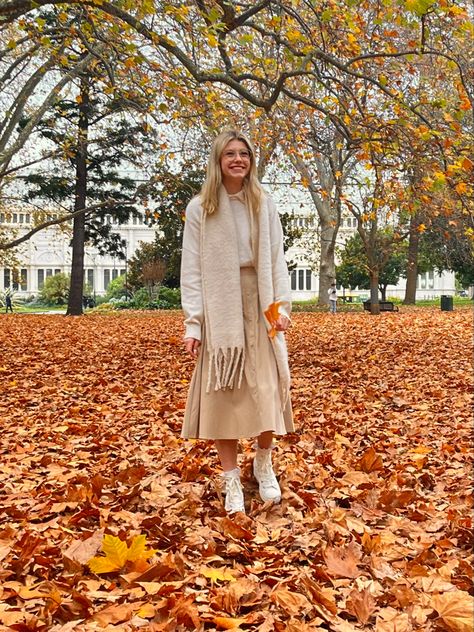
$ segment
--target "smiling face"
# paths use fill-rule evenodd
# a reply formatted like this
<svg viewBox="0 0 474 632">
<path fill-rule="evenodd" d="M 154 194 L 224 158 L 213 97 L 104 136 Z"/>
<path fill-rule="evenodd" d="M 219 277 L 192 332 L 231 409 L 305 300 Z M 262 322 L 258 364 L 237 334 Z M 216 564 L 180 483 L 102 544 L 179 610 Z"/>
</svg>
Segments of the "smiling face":
<svg viewBox="0 0 474 632">
<path fill-rule="evenodd" d="M 249 173 L 251 165 L 251 154 L 249 149 L 243 141 L 237 140 L 231 140 L 225 147 L 221 155 L 220 162 L 223 183 L 226 188 L 235 192 L 241 189 L 245 178 Z"/>
</svg>

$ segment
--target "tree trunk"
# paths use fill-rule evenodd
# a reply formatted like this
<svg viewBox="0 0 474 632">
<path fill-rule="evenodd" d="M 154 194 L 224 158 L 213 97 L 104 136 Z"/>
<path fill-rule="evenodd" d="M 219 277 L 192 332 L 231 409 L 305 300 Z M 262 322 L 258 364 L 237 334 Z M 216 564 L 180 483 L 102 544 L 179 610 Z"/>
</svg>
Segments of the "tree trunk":
<svg viewBox="0 0 474 632">
<path fill-rule="evenodd" d="M 328 293 L 330 285 L 335 281 L 335 230 L 333 222 L 323 222 L 320 216 L 321 224 L 321 247 L 319 273 L 319 285 L 318 306 L 329 305 L 329 297 Z"/>
<path fill-rule="evenodd" d="M 418 230 L 418 220 L 416 215 L 411 217 L 410 224 L 409 241 L 407 259 L 407 271 L 405 297 L 403 303 L 406 304 L 416 304 L 416 291 L 418 272 L 418 251 L 420 234 Z"/>
<path fill-rule="evenodd" d="M 378 281 L 379 279 L 379 275 L 378 270 L 370 270 L 370 292 L 371 310 L 371 314 L 376 315 L 380 314 L 380 307 L 378 293 L 379 295 L 379 285 Z"/>
<path fill-rule="evenodd" d="M 76 179 L 74 211 L 85 208 L 87 199 L 87 164 L 89 113 L 89 79 L 86 75 L 81 80 L 78 129 L 78 139 L 76 159 Z M 83 311 L 84 260 L 85 234 L 85 214 L 79 214 L 74 219 L 73 227 L 72 252 L 71 281 L 67 312 L 68 315 L 81 315 Z"/>
</svg>

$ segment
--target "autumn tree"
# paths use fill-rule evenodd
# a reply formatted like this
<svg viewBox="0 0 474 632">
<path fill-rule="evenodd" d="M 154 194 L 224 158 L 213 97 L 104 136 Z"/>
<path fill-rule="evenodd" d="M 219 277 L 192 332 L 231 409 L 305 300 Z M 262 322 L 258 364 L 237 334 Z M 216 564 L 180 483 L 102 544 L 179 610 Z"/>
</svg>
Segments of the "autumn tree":
<svg viewBox="0 0 474 632">
<path fill-rule="evenodd" d="M 340 251 L 340 263 L 336 268 L 336 275 L 337 283 L 349 288 L 370 289 L 370 267 L 361 237 L 357 233 L 348 239 L 344 246 Z M 386 300 L 387 285 L 396 285 L 401 277 L 406 276 L 407 253 L 406 242 L 399 242 L 396 247 L 390 249 L 387 257 L 385 250 L 387 241 L 391 244 L 393 237 L 387 229 L 378 234 L 374 241 L 375 255 L 381 262 L 378 277 L 378 288 L 380 292 L 382 301 Z"/>
<path fill-rule="evenodd" d="M 121 30 L 122 41 L 147 42 L 147 66 L 154 70 L 153 79 L 148 78 L 147 89 L 155 90 L 165 72 L 166 82 L 158 106 L 165 112 L 173 99 L 185 110 L 191 110 L 194 102 L 192 90 L 185 84 L 190 76 L 197 83 L 222 87 L 224 97 L 231 92 L 263 111 L 270 112 L 283 97 L 317 114 L 321 120 L 330 123 L 340 136 L 347 141 L 364 167 L 383 169 L 382 161 L 375 155 L 387 156 L 387 144 L 393 154 L 404 135 L 435 141 L 447 130 L 449 134 L 438 168 L 432 163 L 433 172 L 440 169 L 448 180 L 451 169 L 461 165 L 465 172 L 467 144 L 459 141 L 463 131 L 455 127 L 456 117 L 472 107 L 471 73 L 468 53 L 473 24 L 466 3 L 448 0 L 438 4 L 421 0 L 390 5 L 364 0 L 360 3 L 334 2 L 328 5 L 302 2 L 259 3 L 242 7 L 223 2 L 195 2 L 177 7 L 146 1 L 118 5 L 85 0 L 79 4 L 93 25 L 91 42 L 95 43 L 94 34 L 99 31 L 103 40 L 120 47 L 114 35 Z M 432 114 L 430 89 L 415 89 L 419 79 L 418 60 L 428 60 L 432 77 L 431 86 L 443 80 L 443 90 L 459 95 L 449 123 Z M 34 21 L 35 11 L 52 3 L 42 0 L 33 3 L 15 0 L 0 3 L 0 15 L 7 29 L 25 19 Z M 77 0 L 60 3 L 65 13 L 78 4 Z M 461 202 L 466 207 L 468 191 L 460 192 Z M 468 173 L 458 185 L 469 187 Z M 139 56 L 134 48 L 133 61 Z M 422 187 L 431 186 L 427 179 Z"/>
<path fill-rule="evenodd" d="M 428 262 L 430 269 L 453 271 L 463 287 L 474 286 L 474 241 L 472 233 L 474 226 L 466 227 L 464 223 L 455 219 L 438 215 L 420 236 L 420 255 L 423 261 Z"/>
</svg>

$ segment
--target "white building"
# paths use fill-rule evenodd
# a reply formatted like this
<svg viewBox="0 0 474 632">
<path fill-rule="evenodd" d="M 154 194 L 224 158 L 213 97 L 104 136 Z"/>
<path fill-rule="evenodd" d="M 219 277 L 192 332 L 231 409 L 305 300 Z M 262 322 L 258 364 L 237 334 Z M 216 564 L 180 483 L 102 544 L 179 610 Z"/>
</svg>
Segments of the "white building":
<svg viewBox="0 0 474 632">
<path fill-rule="evenodd" d="M 9 288 L 19 297 L 25 298 L 39 293 L 47 277 L 60 273 L 70 274 L 72 250 L 70 245 L 71 227 L 50 227 L 38 232 L 20 246 L 18 251 L 19 269 L 16 274 L 9 268 L 0 268 L 0 294 Z M 85 247 L 84 280 L 91 292 L 97 295 L 105 294 L 110 281 L 125 273 L 126 269 L 125 261 L 108 255 L 101 256 L 94 247 Z M 114 225 L 114 231 L 118 232 L 126 242 L 126 258 L 132 257 L 141 242 L 150 242 L 154 240 L 155 229 L 147 226 L 142 218 L 133 217 L 127 224 L 118 225 L 110 215 L 105 220 Z M 0 213 L 0 224 L 7 229 L 11 229 L 20 235 L 31 228 L 31 216 L 26 213 Z"/>
<path fill-rule="evenodd" d="M 299 203 L 293 205 L 294 209 L 286 204 L 287 209 L 294 211 L 294 225 L 305 232 L 302 243 L 291 248 L 288 252 L 288 258 L 296 262 L 296 268 L 290 273 L 290 277 L 293 300 L 308 300 L 317 297 L 318 293 L 319 280 L 317 272 L 318 268 L 318 237 L 317 233 L 318 221 L 309 205 Z M 444 271 L 440 274 L 434 270 L 418 275 L 417 284 L 417 300 L 424 300 L 436 299 L 442 295 L 452 295 L 456 293 L 454 272 Z M 342 247 L 348 238 L 356 232 L 358 222 L 354 216 L 348 214 L 342 217 L 337 239 L 336 245 Z M 397 285 L 388 285 L 386 293 L 387 299 L 392 298 L 403 299 L 405 295 L 406 279 L 401 277 Z M 353 290 L 338 287 L 340 294 L 358 296 L 362 299 L 369 298 L 369 290 Z M 336 264 L 338 263 L 336 253 Z M 312 252 L 313 248 L 317 252 Z"/>
<path fill-rule="evenodd" d="M 0 267 L 0 293 L 10 289 L 19 297 L 26 298 L 39 293 L 47 277 L 60 273 L 70 273 L 71 262 L 70 227 L 51 227 L 39 232 L 19 247 L 19 275 L 9 268 Z M 310 300 L 318 295 L 317 255 L 309 256 L 311 240 L 306 238 L 303 245 L 292 248 L 287 256 L 297 262 L 296 268 L 290 273 L 293 300 Z M 91 292 L 99 296 L 105 294 L 110 281 L 126 272 L 126 261 L 106 255 L 102 257 L 95 248 L 85 247 L 84 280 Z M 132 257 L 141 242 L 153 242 L 156 228 L 147 226 L 141 218 L 134 217 L 126 224 L 119 225 L 108 215 L 107 220 L 127 243 L 126 255 L 128 259 Z M 444 272 L 440 275 L 434 272 L 429 272 L 418 277 L 417 299 L 432 299 L 444 294 L 455 295 L 455 282 L 454 273 Z M 317 221 L 309 205 L 301 202 L 299 196 L 291 196 L 291 200 L 281 200 L 280 207 L 294 215 L 294 223 L 308 234 L 314 233 L 313 243 L 317 246 Z M 0 225 L 19 234 L 31 228 L 31 215 L 22 212 L 0 213 Z M 351 216 L 343 217 L 337 242 L 341 244 L 356 231 L 356 220 Z M 405 279 L 400 279 L 398 286 L 387 286 L 387 297 L 403 298 L 405 291 Z M 345 293 L 367 298 L 370 293 L 366 290 L 353 292 L 346 288 Z"/>
</svg>

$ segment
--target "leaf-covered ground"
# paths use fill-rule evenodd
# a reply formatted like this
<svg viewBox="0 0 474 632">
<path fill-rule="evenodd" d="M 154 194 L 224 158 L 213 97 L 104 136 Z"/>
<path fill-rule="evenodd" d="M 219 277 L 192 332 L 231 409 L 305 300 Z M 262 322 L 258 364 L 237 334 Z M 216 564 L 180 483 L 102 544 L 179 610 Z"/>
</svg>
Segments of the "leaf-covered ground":
<svg viewBox="0 0 474 632">
<path fill-rule="evenodd" d="M 193 362 L 183 354 L 181 313 L 89 315 L 82 317 L 15 315 L 0 316 L 1 446 L 0 509 L 0 626 L 15 630 L 257 630 L 261 632 L 310 630 L 402 632 L 414 630 L 466 632 L 472 629 L 472 551 L 471 508 L 472 475 L 468 439 L 472 426 L 472 324 L 470 311 L 413 310 L 373 317 L 367 314 L 295 314 L 288 337 L 293 378 L 293 398 L 297 432 L 278 441 L 273 457 L 284 492 L 281 506 L 262 505 L 251 475 L 252 441 L 243 442 L 241 455 L 248 516 L 225 517 L 220 500 L 219 472 L 213 447 L 203 442 L 184 442 L 178 437 Z M 99 556 L 104 535 L 109 536 L 107 554 L 119 570 L 94 574 L 86 563 Z M 117 541 L 124 550 L 113 552 Z"/>
</svg>

